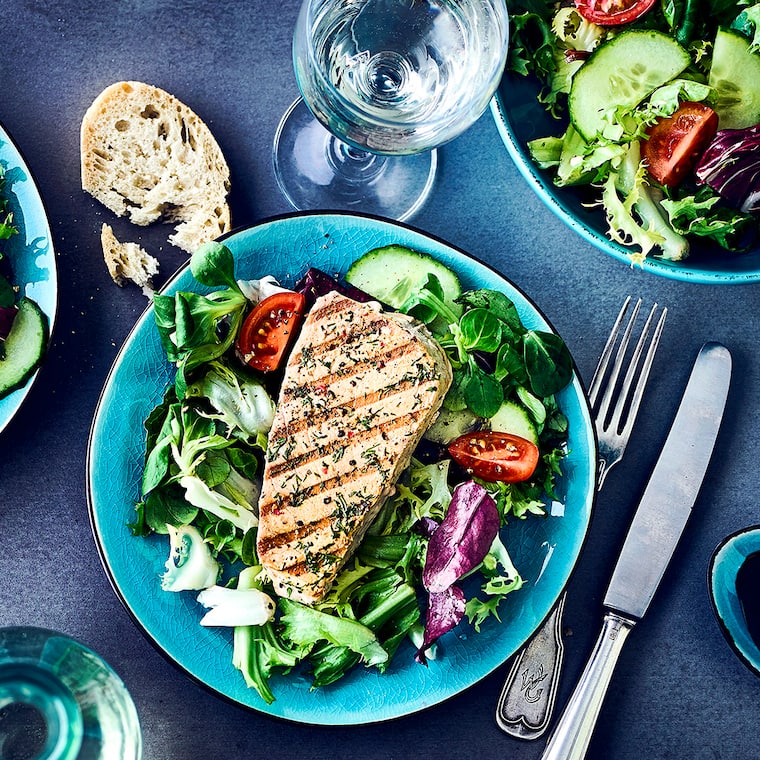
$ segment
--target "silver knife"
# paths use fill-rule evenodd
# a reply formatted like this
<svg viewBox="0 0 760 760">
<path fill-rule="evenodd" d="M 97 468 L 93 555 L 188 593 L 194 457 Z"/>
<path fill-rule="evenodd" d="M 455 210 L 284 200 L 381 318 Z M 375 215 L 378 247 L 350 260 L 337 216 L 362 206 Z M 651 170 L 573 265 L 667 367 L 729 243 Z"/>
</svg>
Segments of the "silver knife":
<svg viewBox="0 0 760 760">
<path fill-rule="evenodd" d="M 605 613 L 602 630 L 586 667 L 546 747 L 543 760 L 581 760 L 585 755 L 616 663 L 624 642 L 635 624 L 645 614 L 674 552 L 697 497 L 714 447 L 727 398 L 731 372 L 731 356 L 727 348 L 717 343 L 706 343 L 699 352 L 677 413 L 659 458 L 641 499 L 618 560 L 604 599 Z"/>
</svg>

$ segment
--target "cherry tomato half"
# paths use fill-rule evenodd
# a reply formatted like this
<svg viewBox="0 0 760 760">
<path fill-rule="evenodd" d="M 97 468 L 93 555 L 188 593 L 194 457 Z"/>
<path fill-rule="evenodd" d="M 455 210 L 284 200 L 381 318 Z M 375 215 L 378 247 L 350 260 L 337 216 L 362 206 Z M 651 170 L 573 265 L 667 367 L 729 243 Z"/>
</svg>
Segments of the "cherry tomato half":
<svg viewBox="0 0 760 760">
<path fill-rule="evenodd" d="M 671 116 L 660 119 L 647 130 L 648 139 L 642 141 L 641 149 L 642 159 L 646 161 L 649 174 L 661 184 L 672 187 L 678 184 L 691 172 L 702 153 L 715 136 L 718 126 L 718 114 L 704 104 L 696 102 L 683 102 Z"/>
<path fill-rule="evenodd" d="M 518 482 L 526 480 L 531 477 L 535 470 L 539 459 L 539 451 L 535 444 L 519 436 L 500 432 L 488 431 L 481 431 L 462 435 L 449 444 L 448 450 L 453 460 L 471 474 L 489 482 Z"/>
<path fill-rule="evenodd" d="M 237 351 L 242 360 L 254 369 L 263 372 L 271 372 L 278 368 L 303 318 L 305 299 L 303 294 L 288 291 L 275 293 L 261 301 L 246 317 L 241 328 L 236 345 Z"/>
<path fill-rule="evenodd" d="M 575 0 L 575 5 L 579 13 L 587 20 L 602 26 L 615 26 L 629 23 L 648 12 L 655 5 L 655 0 Z"/>
</svg>

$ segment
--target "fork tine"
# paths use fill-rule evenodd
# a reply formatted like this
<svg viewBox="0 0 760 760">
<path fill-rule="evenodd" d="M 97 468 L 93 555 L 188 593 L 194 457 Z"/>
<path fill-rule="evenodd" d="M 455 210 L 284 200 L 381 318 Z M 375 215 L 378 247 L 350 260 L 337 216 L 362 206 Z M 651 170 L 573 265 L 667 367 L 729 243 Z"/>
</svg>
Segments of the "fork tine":
<svg viewBox="0 0 760 760">
<path fill-rule="evenodd" d="M 610 469 L 621 460 L 637 416 L 667 314 L 667 308 L 663 308 L 650 338 L 650 331 L 654 322 L 658 304 L 654 304 L 628 360 L 628 345 L 642 301 L 638 299 L 627 323 L 612 366 L 608 366 L 631 299 L 625 301 L 603 351 L 593 379 L 589 398 L 595 410 L 595 427 L 598 439 L 599 467 L 596 489 L 600 490 Z M 595 403 L 603 387 L 603 394 L 600 404 Z M 620 374 L 625 363 L 624 377 L 620 381 Z"/>
<path fill-rule="evenodd" d="M 641 302 L 640 298 L 629 321 L 615 359 L 615 363 L 596 417 L 598 427 L 608 427 L 610 431 L 623 438 L 622 447 L 624 448 L 636 418 L 657 347 L 668 310 L 662 310 L 642 365 L 639 367 L 643 353 L 657 308 L 656 302 L 652 307 L 634 349 L 620 387 L 618 390 L 618 377 L 624 361 L 631 330 Z M 616 398 L 614 408 L 610 409 L 613 397 Z"/>
<path fill-rule="evenodd" d="M 589 399 L 593 407 L 596 402 L 598 393 L 608 366 L 610 357 L 612 353 L 618 334 L 622 322 L 631 300 L 629 295 L 625 300 L 611 331 L 599 359 L 590 385 L 589 394 Z"/>
<path fill-rule="evenodd" d="M 620 429 L 620 421 L 624 408 L 624 402 L 628 398 L 634 378 L 636 366 L 639 361 L 649 329 L 657 308 L 656 302 L 651 311 L 636 347 L 635 356 L 626 375 L 619 399 L 613 418 L 622 436 L 627 439 L 632 429 L 649 375 L 655 352 L 657 348 L 667 314 L 667 308 L 663 308 L 655 328 L 631 398 L 625 422 Z"/>
<path fill-rule="evenodd" d="M 614 362 L 609 377 L 606 382 L 604 392 L 596 414 L 597 424 L 605 425 L 610 412 L 610 407 L 613 397 L 616 392 L 618 380 L 625 358 L 633 327 L 639 312 L 642 301 L 638 299 L 631 314 L 616 353 Z"/>
</svg>

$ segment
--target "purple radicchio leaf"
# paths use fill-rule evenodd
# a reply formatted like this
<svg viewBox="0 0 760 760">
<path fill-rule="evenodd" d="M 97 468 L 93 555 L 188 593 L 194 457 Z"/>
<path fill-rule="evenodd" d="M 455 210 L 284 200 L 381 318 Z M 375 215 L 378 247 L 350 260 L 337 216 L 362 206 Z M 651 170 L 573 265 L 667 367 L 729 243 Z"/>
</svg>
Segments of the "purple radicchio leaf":
<svg viewBox="0 0 760 760">
<path fill-rule="evenodd" d="M 304 295 L 306 299 L 306 310 L 310 309 L 317 298 L 334 291 L 359 302 L 367 302 L 375 299 L 363 291 L 347 283 L 340 282 L 321 270 L 312 267 L 308 269 L 304 276 L 297 282 L 294 289 Z"/>
<path fill-rule="evenodd" d="M 426 538 L 430 538 L 439 526 L 439 522 L 430 517 L 426 516 L 420 519 L 412 526 L 412 530 L 416 533 Z"/>
<path fill-rule="evenodd" d="M 500 516 L 495 503 L 484 487 L 472 480 L 458 486 L 455 490 L 445 518 L 431 537 L 428 546 L 422 579 L 424 587 L 430 592 L 442 592 L 480 564 L 491 547 L 500 527 Z"/>
<path fill-rule="evenodd" d="M 695 172 L 699 181 L 709 186 L 720 195 L 731 205 L 745 213 L 760 212 L 760 124 L 744 129 L 728 129 L 719 131 L 699 160 Z"/>
<path fill-rule="evenodd" d="M 423 642 L 415 656 L 416 661 L 422 664 L 427 664 L 425 652 L 439 637 L 453 629 L 461 620 L 464 616 L 466 603 L 464 593 L 458 586 L 453 585 L 442 591 L 430 593 Z"/>
<path fill-rule="evenodd" d="M 9 335 L 18 310 L 15 306 L 4 307 L 0 306 L 0 340 L 5 340 Z"/>
</svg>

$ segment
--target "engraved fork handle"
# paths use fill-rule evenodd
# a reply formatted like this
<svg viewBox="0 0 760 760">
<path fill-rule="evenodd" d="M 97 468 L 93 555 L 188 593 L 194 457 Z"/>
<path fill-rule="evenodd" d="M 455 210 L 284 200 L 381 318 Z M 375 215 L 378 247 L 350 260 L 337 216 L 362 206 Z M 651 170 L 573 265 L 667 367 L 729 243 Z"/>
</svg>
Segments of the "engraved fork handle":
<svg viewBox="0 0 760 760">
<path fill-rule="evenodd" d="M 497 704 L 496 717 L 497 723 L 502 730 L 511 735 L 524 740 L 535 740 L 544 734 L 552 717 L 564 656 L 562 621 L 566 592 L 563 592 L 554 609 L 534 636 L 523 648 L 514 663 L 506 680 Z M 601 490 L 606 474 L 619 460 L 600 457 L 598 462 L 597 491 Z"/>
<path fill-rule="evenodd" d="M 511 735 L 528 740 L 537 738 L 545 732 L 551 717 L 556 696 L 564 649 L 562 635 L 562 612 L 567 595 L 563 594 L 541 628 L 520 652 L 507 677 L 497 704 L 496 719 L 500 728 Z"/>
</svg>

